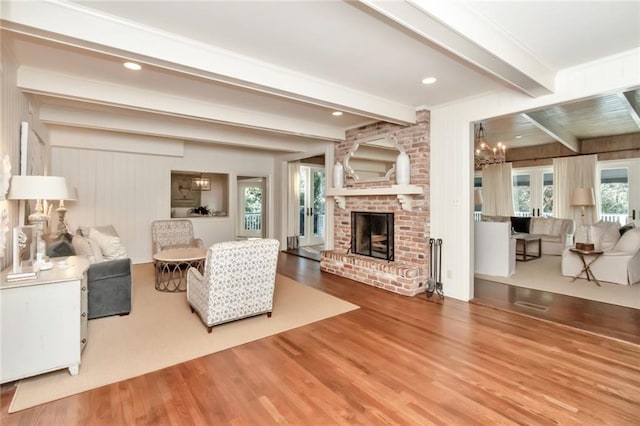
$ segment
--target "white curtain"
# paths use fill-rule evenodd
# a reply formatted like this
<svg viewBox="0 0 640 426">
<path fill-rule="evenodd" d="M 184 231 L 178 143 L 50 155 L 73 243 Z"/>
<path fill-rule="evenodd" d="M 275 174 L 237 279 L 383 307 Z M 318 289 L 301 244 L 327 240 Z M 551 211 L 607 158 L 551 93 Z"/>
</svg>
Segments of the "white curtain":
<svg viewBox="0 0 640 426">
<path fill-rule="evenodd" d="M 553 159 L 553 188 L 553 216 L 559 218 L 568 218 L 573 219 L 576 226 L 595 223 L 598 219 L 599 192 L 596 187 L 597 182 L 596 177 L 596 171 L 597 155 L 586 155 Z M 582 207 L 571 206 L 571 198 L 574 189 L 579 187 L 590 188 L 594 188 L 595 200 L 596 205 L 585 207 L 585 217 L 582 218 Z"/>
<path fill-rule="evenodd" d="M 482 214 L 486 215 L 511 216 L 514 214 L 512 190 L 512 167 L 511 163 L 503 163 L 484 166 L 482 173 L 482 193 L 483 197 Z"/>
<path fill-rule="evenodd" d="M 296 236 L 299 234 L 300 220 L 299 216 L 300 204 L 300 191 L 299 187 L 300 165 L 300 161 L 293 161 L 288 163 L 288 194 L 289 218 L 287 228 L 287 236 Z"/>
</svg>

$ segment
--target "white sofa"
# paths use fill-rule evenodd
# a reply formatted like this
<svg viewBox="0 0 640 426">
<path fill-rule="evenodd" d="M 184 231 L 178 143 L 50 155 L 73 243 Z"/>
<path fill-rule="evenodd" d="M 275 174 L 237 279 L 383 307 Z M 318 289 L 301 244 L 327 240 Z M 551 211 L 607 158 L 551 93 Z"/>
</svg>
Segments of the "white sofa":
<svg viewBox="0 0 640 426">
<path fill-rule="evenodd" d="M 515 272 L 516 239 L 511 236 L 511 226 L 510 222 L 485 222 L 474 222 L 474 240 L 475 258 L 474 269 L 475 273 L 496 276 L 512 276 Z"/>
<path fill-rule="evenodd" d="M 203 275 L 195 268 L 190 268 L 187 273 L 187 300 L 193 312 L 197 312 L 210 333 L 215 325 L 265 313 L 270 317 L 272 312 L 279 244 L 277 239 L 257 239 L 215 243 L 207 251 Z"/>
<path fill-rule="evenodd" d="M 589 266 L 596 280 L 624 285 L 631 285 L 640 283 L 640 228 L 632 228 L 619 237 L 615 244 L 611 247 L 607 245 L 602 246 L 598 241 L 594 241 L 596 249 L 600 249 L 605 252 Z M 567 248 L 563 253 L 562 258 L 562 275 L 574 277 L 582 270 L 583 264 L 580 258 L 577 254 L 572 252 Z M 588 264 L 594 257 L 594 256 L 585 256 L 585 260 Z M 584 272 L 579 278 L 585 278 Z"/>
<path fill-rule="evenodd" d="M 542 253 L 549 255 L 561 255 L 567 247 L 571 246 L 573 242 L 574 226 L 574 221 L 570 219 L 539 217 L 531 217 L 530 234 L 541 237 Z"/>
<path fill-rule="evenodd" d="M 529 230 L 516 229 L 516 232 L 527 233 L 541 237 L 541 246 L 542 254 L 551 255 L 561 255 L 565 249 L 573 244 L 574 225 L 574 221 L 570 219 L 544 217 L 518 218 L 512 220 L 525 221 L 529 221 Z M 490 216 L 482 215 L 482 221 L 497 222 L 509 222 L 513 219 L 508 216 Z"/>
</svg>

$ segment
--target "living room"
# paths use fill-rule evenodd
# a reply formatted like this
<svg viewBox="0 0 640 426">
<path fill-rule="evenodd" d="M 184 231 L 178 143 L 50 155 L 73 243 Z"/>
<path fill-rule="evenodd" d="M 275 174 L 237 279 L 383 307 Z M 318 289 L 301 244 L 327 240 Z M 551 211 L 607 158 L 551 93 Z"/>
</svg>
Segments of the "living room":
<svg viewBox="0 0 640 426">
<path fill-rule="evenodd" d="M 278 57 L 277 46 L 287 46 L 292 35 L 268 40 L 269 30 L 241 43 L 243 8 L 224 2 L 222 16 L 234 16 L 238 31 L 227 38 L 220 36 L 219 43 L 234 51 L 225 57 L 216 47 L 188 41 L 189 31 L 174 38 L 148 29 L 153 23 L 129 24 L 154 13 L 131 6 L 130 15 L 116 19 L 118 2 L 100 4 L 107 11 L 69 2 L 3 2 L 2 63 L 2 152 L 9 155 L 14 174 L 20 173 L 20 122 L 26 122 L 42 141 L 42 155 L 28 166 L 34 174 L 62 175 L 78 190 L 78 200 L 67 202 L 67 221 L 71 227 L 113 224 L 127 246 L 134 265 L 152 261 L 150 222 L 171 217 L 171 171 L 228 175 L 228 207 L 212 206 L 227 215 L 189 218 L 205 245 L 237 238 L 239 176 L 259 176 L 267 179 L 266 234 L 286 246 L 291 217 L 287 205 L 287 162 L 317 154 L 324 155 L 328 182 L 337 158 L 334 147 L 345 140 L 346 131 L 380 122 L 404 127 L 416 124 L 418 111 L 429 111 L 428 158 L 419 166 L 428 178 L 421 195 L 427 207 L 429 236 L 444 240 L 442 266 L 449 321 L 467 313 L 457 302 L 473 299 L 473 123 L 548 105 L 558 104 L 640 85 L 637 44 L 608 44 L 614 48 L 578 58 L 548 72 L 502 70 L 507 60 L 492 68 L 490 61 L 472 64 L 457 57 L 439 78 L 441 86 L 409 85 L 432 58 L 439 58 L 441 48 L 426 47 L 421 35 L 408 36 L 379 15 L 399 16 L 393 10 L 360 12 L 369 6 L 340 2 L 316 2 L 345 10 L 362 39 L 331 43 L 341 55 L 309 49 L 326 29 L 314 23 L 315 37 L 300 38 L 301 45 L 292 50 L 301 62 L 284 62 L 275 68 L 260 61 Z M 404 302 L 389 294 L 395 310 L 412 312 L 407 325 L 423 323 L 416 296 Z M 20 225 L 21 217 L 16 201 L 3 201 L 1 207 L 7 210 L 7 229 Z M 371 302 L 369 308 L 386 305 L 384 296 L 358 289 L 353 291 Z M 292 22 L 308 22 L 300 15 L 293 20 L 285 13 L 268 26 L 278 29 Z M 142 62 L 143 74 L 124 74 L 124 59 Z M 475 52 L 492 58 L 502 52 L 492 42 Z M 334 201 L 328 200 L 326 229 L 335 229 Z M 272 14 L 259 6 L 251 15 L 257 31 L 264 16 Z M 378 51 L 404 52 L 400 61 L 381 60 Z M 336 292 L 346 281 L 331 277 L 327 287 Z M 334 22 L 332 15 L 315 9 L 319 22 Z M 366 63 L 360 67 L 352 52 L 365 50 Z M 433 323 L 456 334 L 465 332 L 437 320 Z M 225 19 L 216 15 L 212 28 L 226 28 Z M 300 69 L 312 73 L 314 66 L 323 71 L 303 80 Z M 318 325 L 319 334 L 330 341 L 331 331 Z M 371 322 L 384 329 L 384 313 Z M 334 248 L 333 236 L 328 232 L 325 248 Z M 223 57 L 237 65 L 223 70 Z M 2 258 L 3 269 L 11 265 L 11 255 Z M 378 343 L 392 343 L 394 330 Z M 92 22 L 96 31 L 74 23 Z M 394 48 L 386 44 L 399 38 L 403 41 Z M 259 55 L 269 45 L 272 57 Z M 404 102 L 399 95 L 384 96 L 388 92 L 404 93 Z M 248 49 L 264 38 L 265 45 Z M 424 359 L 413 358 L 407 362 L 423 363 Z M 11 253 L 10 237 L 4 251 Z M 311 61 L 327 57 L 323 64 Z M 338 68 L 343 78 L 334 77 Z M 489 331 L 487 340 L 497 337 Z"/>
<path fill-rule="evenodd" d="M 610 252 L 624 231 L 631 226 L 637 226 L 637 213 L 640 209 L 636 182 L 640 172 L 640 161 L 637 150 L 640 140 L 631 115 L 626 122 L 622 114 L 616 119 L 608 117 L 603 105 L 613 106 L 617 99 L 625 99 L 622 93 L 546 107 L 540 109 L 484 121 L 482 129 L 476 124 L 476 149 L 480 151 L 480 145 L 496 146 L 499 137 L 510 139 L 505 133 L 526 135 L 530 145 L 509 150 L 503 155 L 476 157 L 475 189 L 476 277 L 516 286 L 563 294 L 638 309 L 640 298 L 636 284 L 635 259 L 629 268 L 631 276 L 627 277 L 627 261 L 623 261 L 622 253 Z M 486 240 L 492 231 L 485 229 L 487 221 L 510 221 L 514 232 L 527 237 L 516 242 L 515 255 L 505 256 L 504 262 L 493 262 L 498 253 L 488 253 Z M 604 247 L 606 254 L 593 267 L 597 282 L 573 269 L 572 260 L 579 260 L 578 255 L 567 250 L 576 244 L 585 243 L 588 237 L 598 250 Z M 565 134 L 582 134 L 582 159 L 560 142 L 557 117 L 569 120 L 563 127 Z M 588 187 L 592 193 L 587 206 L 572 205 L 573 188 L 577 185 Z M 510 164 L 504 184 L 496 180 L 492 175 L 505 159 Z M 612 228 L 611 243 L 600 244 L 604 235 L 599 231 L 601 227 Z M 539 130 L 540 124 L 527 117 L 545 116 L 545 133 Z M 579 185 L 573 178 L 579 175 L 585 176 L 586 181 Z M 499 195 L 492 193 L 491 185 L 500 185 Z M 609 264 L 612 255 L 621 262 L 617 265 Z M 624 272 L 618 279 L 608 270 Z M 629 247 L 632 256 L 640 247 Z M 483 170 L 489 170 L 487 179 L 483 179 Z M 559 180 L 564 180 L 570 187 L 564 188 Z M 558 195 L 566 197 L 565 203 L 558 200 Z M 635 98 L 635 91 L 629 91 L 628 96 Z M 590 155 L 595 161 L 584 162 Z M 484 169 L 489 163 L 497 166 Z M 573 280 L 577 274 L 581 279 Z"/>
</svg>

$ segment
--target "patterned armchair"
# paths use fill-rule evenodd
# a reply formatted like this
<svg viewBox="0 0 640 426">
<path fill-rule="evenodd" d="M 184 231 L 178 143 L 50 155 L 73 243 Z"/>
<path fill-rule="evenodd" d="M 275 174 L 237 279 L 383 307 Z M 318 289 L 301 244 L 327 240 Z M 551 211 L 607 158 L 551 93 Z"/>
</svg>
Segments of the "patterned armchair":
<svg viewBox="0 0 640 426">
<path fill-rule="evenodd" d="M 187 299 L 192 312 L 197 311 L 210 334 L 214 325 L 266 313 L 269 318 L 272 312 L 279 241 L 274 239 L 257 239 L 216 243 L 208 249 L 205 262 L 204 275 L 194 268 L 190 268 L 187 273 Z"/>
<path fill-rule="evenodd" d="M 193 226 L 190 220 L 157 220 L 152 223 L 152 251 L 154 255 L 163 250 L 173 248 L 196 247 L 203 248 L 203 241 L 199 238 L 194 238 Z"/>
</svg>

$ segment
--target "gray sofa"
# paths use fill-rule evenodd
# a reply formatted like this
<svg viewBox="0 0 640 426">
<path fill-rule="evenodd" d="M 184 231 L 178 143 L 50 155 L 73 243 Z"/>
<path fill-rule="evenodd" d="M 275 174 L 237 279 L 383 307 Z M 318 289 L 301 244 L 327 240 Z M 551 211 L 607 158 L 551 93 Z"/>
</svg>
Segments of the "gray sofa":
<svg viewBox="0 0 640 426">
<path fill-rule="evenodd" d="M 88 319 L 98 318 L 115 315 L 128 315 L 131 310 L 131 261 L 128 257 L 115 259 L 104 259 L 101 252 L 97 257 L 99 246 L 94 242 L 80 241 L 88 238 L 81 235 L 64 234 L 48 244 L 47 255 L 52 258 L 56 257 L 76 255 L 87 256 L 92 262 L 87 272 L 88 300 Z"/>
<path fill-rule="evenodd" d="M 124 259 L 115 259 L 92 264 L 89 268 L 87 275 L 88 281 L 88 318 L 91 319 L 115 315 L 128 315 L 131 310 L 131 260 L 128 258 Z"/>
</svg>

